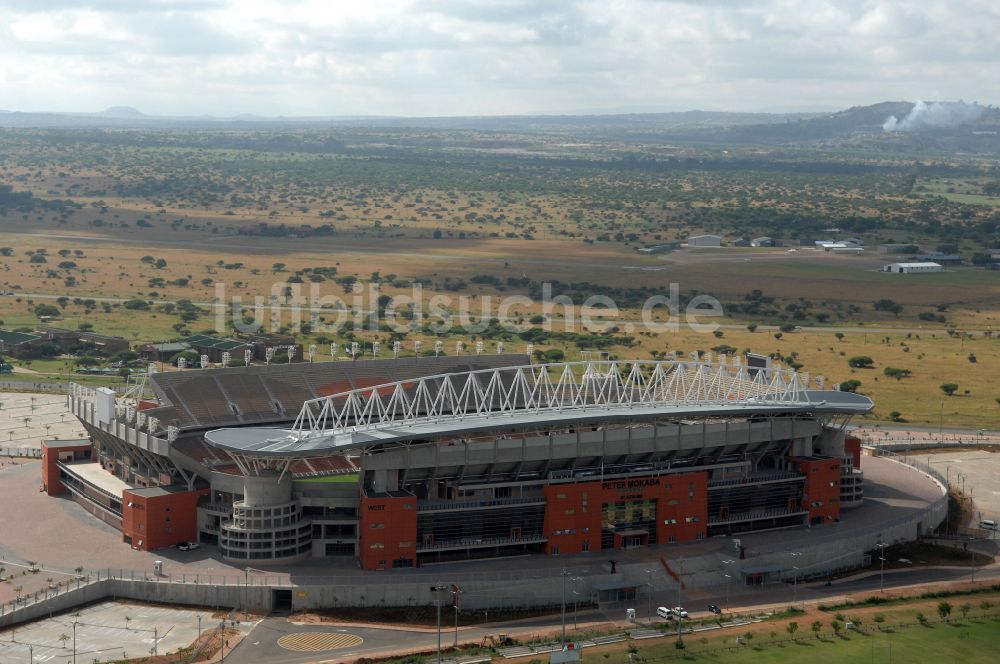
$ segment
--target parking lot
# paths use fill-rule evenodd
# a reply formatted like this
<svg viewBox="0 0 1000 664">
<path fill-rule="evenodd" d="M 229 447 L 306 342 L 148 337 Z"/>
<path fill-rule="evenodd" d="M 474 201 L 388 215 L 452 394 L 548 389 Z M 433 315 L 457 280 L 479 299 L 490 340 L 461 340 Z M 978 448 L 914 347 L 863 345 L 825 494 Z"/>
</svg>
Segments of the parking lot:
<svg viewBox="0 0 1000 664">
<path fill-rule="evenodd" d="M 86 438 L 86 433 L 79 421 L 69 412 L 65 395 L 0 392 L 0 449 L 4 452 L 23 449 L 40 450 L 42 439 L 64 439 Z"/>
<path fill-rule="evenodd" d="M 204 631 L 218 626 L 211 612 L 126 603 L 105 602 L 80 609 L 76 612 L 34 622 L 0 632 L 0 662 L 29 662 L 29 655 L 35 663 L 63 664 L 73 662 L 73 639 L 75 622 L 76 662 L 104 662 L 173 652 L 193 644 L 199 633 L 199 625 Z"/>
<path fill-rule="evenodd" d="M 996 453 L 978 450 L 947 452 L 946 451 L 927 455 L 928 462 L 937 470 L 950 479 L 952 485 L 960 489 L 964 488 L 965 493 L 971 497 L 976 507 L 976 520 L 989 519 L 1000 521 L 1000 480 L 1000 450 Z"/>
</svg>

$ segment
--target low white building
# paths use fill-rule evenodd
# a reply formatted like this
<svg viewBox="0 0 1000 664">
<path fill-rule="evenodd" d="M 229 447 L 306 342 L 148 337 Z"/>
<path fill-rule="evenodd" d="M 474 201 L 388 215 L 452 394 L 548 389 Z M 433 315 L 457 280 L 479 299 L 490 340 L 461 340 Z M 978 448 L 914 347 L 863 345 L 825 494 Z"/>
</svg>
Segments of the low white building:
<svg viewBox="0 0 1000 664">
<path fill-rule="evenodd" d="M 932 262 L 914 262 L 912 263 L 893 263 L 884 266 L 883 271 L 894 273 L 925 273 L 938 272 L 942 271 L 942 265 Z"/>
<path fill-rule="evenodd" d="M 687 241 L 688 246 L 721 247 L 721 237 L 716 235 L 707 235 L 701 235 L 689 237 Z"/>
</svg>

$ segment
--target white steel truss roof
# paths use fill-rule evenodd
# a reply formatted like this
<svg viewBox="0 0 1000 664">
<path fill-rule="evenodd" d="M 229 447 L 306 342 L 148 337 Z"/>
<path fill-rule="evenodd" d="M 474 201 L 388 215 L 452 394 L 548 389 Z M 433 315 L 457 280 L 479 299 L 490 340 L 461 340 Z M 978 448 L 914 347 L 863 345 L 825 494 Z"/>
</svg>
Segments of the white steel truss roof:
<svg viewBox="0 0 1000 664">
<path fill-rule="evenodd" d="M 232 451 L 269 456 L 309 454 L 349 447 L 492 427 L 543 425 L 602 418 L 642 418 L 688 414 L 699 416 L 730 413 L 807 410 L 853 413 L 867 412 L 873 405 L 867 397 L 841 392 L 806 389 L 808 377 L 784 368 L 759 369 L 733 364 L 668 360 L 664 361 L 607 361 L 552 363 L 443 374 L 361 388 L 305 401 L 291 429 L 221 429 L 207 433 L 206 441 Z"/>
</svg>

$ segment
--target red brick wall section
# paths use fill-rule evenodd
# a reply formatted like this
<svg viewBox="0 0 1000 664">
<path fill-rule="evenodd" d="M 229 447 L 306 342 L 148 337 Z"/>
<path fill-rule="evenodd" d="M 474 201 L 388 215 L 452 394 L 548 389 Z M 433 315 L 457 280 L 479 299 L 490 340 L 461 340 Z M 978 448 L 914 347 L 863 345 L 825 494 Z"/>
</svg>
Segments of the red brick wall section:
<svg viewBox="0 0 1000 664">
<path fill-rule="evenodd" d="M 572 484 L 551 484 L 544 487 L 546 505 L 544 519 L 544 534 L 548 539 L 545 550 L 546 554 L 565 553 L 575 553 L 585 551 L 599 551 L 601 547 L 602 485 L 600 481 Z"/>
<path fill-rule="evenodd" d="M 658 543 L 692 541 L 705 536 L 707 525 L 707 472 L 698 472 L 654 477 L 635 477 L 624 479 L 548 485 L 544 488 L 546 503 L 544 526 L 547 539 L 546 554 L 600 551 L 603 504 L 608 503 L 656 499 L 657 503 L 656 522 L 656 538 Z"/>
<path fill-rule="evenodd" d="M 852 436 L 846 436 L 845 441 L 845 455 L 852 457 L 853 468 L 861 468 L 861 441 L 859 438 Z"/>
<path fill-rule="evenodd" d="M 806 478 L 803 490 L 802 508 L 808 510 L 810 523 L 821 517 L 824 523 L 828 523 L 839 520 L 840 514 L 840 460 L 832 458 L 808 459 L 794 457 L 790 459 L 798 466 L 799 472 L 803 473 Z"/>
<path fill-rule="evenodd" d="M 391 497 L 370 497 L 362 495 L 360 502 L 359 532 L 359 545 L 362 567 L 367 570 L 392 569 L 394 560 L 401 559 L 411 560 L 412 565 L 416 563 L 417 513 L 416 505 L 418 500 L 413 496 Z"/>
<path fill-rule="evenodd" d="M 85 451 L 91 448 L 91 443 L 86 443 L 78 446 L 54 448 L 51 449 L 43 444 L 42 455 L 42 464 L 41 468 L 42 476 L 42 484 L 48 497 L 63 494 L 67 492 L 67 490 L 60 480 L 60 472 L 57 464 L 60 452 L 80 452 Z"/>
<path fill-rule="evenodd" d="M 197 504 L 200 497 L 209 493 L 208 488 L 199 490 L 171 493 L 160 496 L 149 497 L 137 495 L 130 490 L 123 491 L 122 502 L 123 516 L 122 531 L 123 541 L 130 536 L 132 546 L 145 551 L 170 547 L 185 541 L 197 541 Z"/>
</svg>

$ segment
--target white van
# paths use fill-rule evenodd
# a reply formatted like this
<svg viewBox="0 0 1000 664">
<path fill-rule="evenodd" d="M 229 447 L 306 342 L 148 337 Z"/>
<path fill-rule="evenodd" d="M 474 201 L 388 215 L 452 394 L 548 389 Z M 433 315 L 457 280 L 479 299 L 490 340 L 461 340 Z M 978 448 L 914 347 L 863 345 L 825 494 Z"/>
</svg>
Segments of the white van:
<svg viewBox="0 0 1000 664">
<path fill-rule="evenodd" d="M 674 616 L 671 610 L 666 607 L 661 606 L 657 608 L 657 615 L 661 618 L 665 620 L 673 620 Z"/>
<path fill-rule="evenodd" d="M 993 520 L 981 520 L 978 526 L 982 529 L 987 529 L 995 531 L 999 529 L 997 521 Z"/>
</svg>

